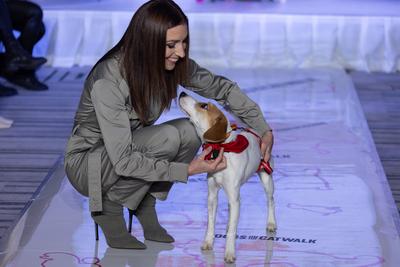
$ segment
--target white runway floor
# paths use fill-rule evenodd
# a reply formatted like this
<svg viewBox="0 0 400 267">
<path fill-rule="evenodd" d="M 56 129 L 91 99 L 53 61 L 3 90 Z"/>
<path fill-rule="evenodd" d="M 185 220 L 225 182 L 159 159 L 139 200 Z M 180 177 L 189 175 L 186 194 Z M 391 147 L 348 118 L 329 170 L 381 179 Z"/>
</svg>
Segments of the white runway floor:
<svg viewBox="0 0 400 267">
<path fill-rule="evenodd" d="M 260 104 L 275 133 L 275 144 L 273 152 L 275 167 L 274 173 L 276 210 L 278 229 L 275 236 L 266 235 L 266 198 L 260 182 L 254 175 L 241 191 L 241 211 L 238 229 L 237 262 L 228 266 L 333 266 L 399 266 L 400 260 L 399 220 L 390 191 L 351 81 L 344 72 L 332 69 L 318 70 L 266 71 L 235 70 L 223 71 L 223 74 L 237 81 L 244 91 Z M 167 201 L 159 203 L 157 207 L 161 222 L 176 239 L 174 244 L 162 244 L 145 241 L 149 249 L 141 251 L 109 249 L 101 232 L 99 242 L 95 241 L 94 228 L 88 209 L 88 201 L 76 192 L 66 179 L 50 181 L 49 185 L 36 200 L 17 226 L 13 234 L 4 266 L 12 267 L 33 266 L 88 266 L 121 267 L 224 266 L 225 229 L 228 215 L 228 209 L 225 196 L 221 190 L 216 226 L 216 237 L 214 251 L 202 252 L 200 248 L 205 231 L 207 218 L 207 183 L 204 175 L 191 177 L 188 184 L 176 184 Z M 170 112 L 164 115 L 160 121 L 183 115 L 175 106 Z M 143 236 L 138 222 L 134 221 L 134 235 L 143 241 Z"/>
</svg>

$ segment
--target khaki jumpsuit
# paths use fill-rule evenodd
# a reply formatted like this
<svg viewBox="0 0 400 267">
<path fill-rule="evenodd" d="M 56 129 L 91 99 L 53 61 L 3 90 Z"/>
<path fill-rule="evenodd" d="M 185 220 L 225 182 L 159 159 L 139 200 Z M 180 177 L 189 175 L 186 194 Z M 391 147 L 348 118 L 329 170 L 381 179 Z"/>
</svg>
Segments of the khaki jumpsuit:
<svg viewBox="0 0 400 267">
<path fill-rule="evenodd" d="M 97 65 L 86 80 L 77 111 L 75 116 L 74 127 L 68 142 L 65 155 L 65 169 L 68 179 L 77 191 L 89 198 L 90 212 L 102 211 L 102 199 L 105 195 L 109 199 L 133 210 L 136 208 L 147 192 L 159 199 L 165 200 L 173 182 L 187 182 L 188 176 L 188 165 L 195 156 L 201 144 L 193 126 L 187 118 L 176 119 L 157 125 L 153 125 L 163 111 L 156 103 L 152 103 L 149 121 L 150 126 L 143 127 L 131 105 L 129 90 L 126 82 L 121 75 L 118 57 L 110 57 Z M 266 122 L 258 105 L 241 92 L 237 85 L 224 77 L 215 75 L 190 60 L 190 78 L 188 84 L 182 85 L 187 89 L 207 98 L 213 99 L 223 106 L 227 108 L 261 136 L 270 128 Z"/>
</svg>

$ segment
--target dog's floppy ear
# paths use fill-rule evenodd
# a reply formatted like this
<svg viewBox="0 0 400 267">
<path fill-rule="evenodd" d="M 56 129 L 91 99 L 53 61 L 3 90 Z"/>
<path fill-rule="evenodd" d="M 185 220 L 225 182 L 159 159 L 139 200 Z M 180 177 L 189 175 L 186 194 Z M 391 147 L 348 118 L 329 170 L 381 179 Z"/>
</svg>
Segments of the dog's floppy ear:
<svg viewBox="0 0 400 267">
<path fill-rule="evenodd" d="M 203 137 L 205 141 L 212 143 L 219 143 L 225 141 L 225 140 L 228 136 L 226 132 L 227 130 L 227 125 L 228 123 L 226 117 L 222 114 L 220 114 L 216 119 L 215 124 L 203 134 Z"/>
</svg>

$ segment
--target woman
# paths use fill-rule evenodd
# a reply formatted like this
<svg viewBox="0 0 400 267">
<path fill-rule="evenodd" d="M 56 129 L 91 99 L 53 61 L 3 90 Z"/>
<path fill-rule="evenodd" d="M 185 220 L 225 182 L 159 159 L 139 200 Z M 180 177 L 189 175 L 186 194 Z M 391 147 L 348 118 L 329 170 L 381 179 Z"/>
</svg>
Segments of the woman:
<svg viewBox="0 0 400 267">
<path fill-rule="evenodd" d="M 214 75 L 188 58 L 189 45 L 188 20 L 180 8 L 171 0 L 152 0 L 140 7 L 134 15 L 121 41 L 104 56 L 93 68 L 87 78 L 76 115 L 74 128 L 68 144 L 65 159 L 66 173 L 73 186 L 82 194 L 89 197 L 93 220 L 101 226 L 110 247 L 142 249 L 146 246 L 128 233 L 123 217 L 122 206 L 132 209 L 143 227 L 145 239 L 162 242 L 173 242 L 174 240 L 158 222 L 155 206 L 155 199 L 165 200 L 173 182 L 187 182 L 188 176 L 199 173 L 220 171 L 227 166 L 222 152 L 214 161 L 204 160 L 204 156 L 211 151 L 205 151 L 199 156 L 195 158 L 196 153 L 201 144 L 192 124 L 186 119 L 177 119 L 158 125 L 152 125 L 164 110 L 169 108 L 172 100 L 176 97 L 179 84 L 205 97 L 211 98 L 226 106 L 236 115 L 263 136 L 263 151 L 269 160 L 273 137 L 269 127 L 266 123 L 258 106 L 241 92 L 236 84 L 220 76 Z"/>
</svg>

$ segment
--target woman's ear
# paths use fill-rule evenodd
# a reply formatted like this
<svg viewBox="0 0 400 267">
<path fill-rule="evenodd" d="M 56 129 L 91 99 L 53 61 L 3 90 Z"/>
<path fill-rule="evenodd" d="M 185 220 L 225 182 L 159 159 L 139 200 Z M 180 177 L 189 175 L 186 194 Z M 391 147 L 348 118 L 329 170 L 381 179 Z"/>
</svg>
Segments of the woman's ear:
<svg viewBox="0 0 400 267">
<path fill-rule="evenodd" d="M 212 143 L 219 143 L 225 141 L 228 136 L 227 133 L 227 127 L 228 123 L 226 118 L 222 113 L 221 115 L 217 117 L 214 125 L 203 134 L 203 137 L 205 141 Z"/>
</svg>

